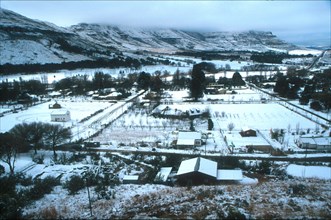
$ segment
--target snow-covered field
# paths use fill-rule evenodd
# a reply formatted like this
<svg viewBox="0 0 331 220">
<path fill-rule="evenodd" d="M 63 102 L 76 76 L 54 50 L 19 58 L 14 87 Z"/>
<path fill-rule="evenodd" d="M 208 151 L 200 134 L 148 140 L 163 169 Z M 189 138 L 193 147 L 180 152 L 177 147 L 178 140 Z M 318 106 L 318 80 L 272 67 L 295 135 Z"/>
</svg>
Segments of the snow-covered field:
<svg viewBox="0 0 331 220">
<path fill-rule="evenodd" d="M 0 132 L 7 132 L 17 124 L 22 123 L 28 123 L 37 121 L 58 124 L 60 124 L 66 127 L 70 127 L 75 125 L 79 122 L 84 118 L 88 116 L 101 109 L 104 109 L 111 106 L 112 104 L 108 102 L 97 101 L 93 101 L 82 99 L 78 99 L 72 100 L 67 99 L 63 100 L 54 100 L 28 108 L 27 110 L 18 111 L 18 113 L 14 113 L 8 114 L 0 118 Z M 49 109 L 49 105 L 53 105 L 57 101 L 61 105 L 63 109 L 69 110 L 71 115 L 71 120 L 67 122 L 51 122 L 51 113 L 57 109 Z"/>
</svg>

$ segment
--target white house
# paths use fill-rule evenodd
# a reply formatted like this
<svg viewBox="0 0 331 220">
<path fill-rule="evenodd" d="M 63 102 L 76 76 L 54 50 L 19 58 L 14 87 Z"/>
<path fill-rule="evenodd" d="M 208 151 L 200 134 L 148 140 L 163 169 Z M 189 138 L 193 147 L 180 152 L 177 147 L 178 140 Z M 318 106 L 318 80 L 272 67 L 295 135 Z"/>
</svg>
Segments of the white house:
<svg viewBox="0 0 331 220">
<path fill-rule="evenodd" d="M 59 110 L 61 109 L 53 111 L 51 113 L 51 121 L 56 122 L 66 122 L 71 120 L 70 113 L 70 111 L 64 109 L 62 110 L 63 109 Z"/>
<path fill-rule="evenodd" d="M 202 145 L 202 134 L 198 132 L 179 132 L 178 135 L 176 146 L 180 148 L 190 148 L 200 146 Z"/>
</svg>

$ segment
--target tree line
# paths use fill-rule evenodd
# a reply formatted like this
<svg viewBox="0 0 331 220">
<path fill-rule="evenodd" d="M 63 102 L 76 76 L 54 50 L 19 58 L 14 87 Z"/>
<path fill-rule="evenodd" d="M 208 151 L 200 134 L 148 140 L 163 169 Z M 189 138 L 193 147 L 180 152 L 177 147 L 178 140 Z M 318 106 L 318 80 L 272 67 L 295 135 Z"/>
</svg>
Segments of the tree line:
<svg viewBox="0 0 331 220">
<path fill-rule="evenodd" d="M 92 60 L 70 61 L 71 62 L 54 63 L 38 64 L 40 63 L 30 64 L 11 64 L 7 63 L 0 66 L 0 75 L 5 75 L 15 73 L 25 73 L 48 72 L 52 72 L 63 69 L 71 70 L 85 68 L 117 68 L 122 67 L 133 68 L 136 70 L 140 69 L 142 66 L 162 64 L 167 65 L 176 65 L 167 59 L 159 59 L 151 57 L 148 57 L 144 59 L 138 59 L 129 57 L 125 57 L 121 55 L 117 55 L 110 59 L 100 58 Z"/>
</svg>

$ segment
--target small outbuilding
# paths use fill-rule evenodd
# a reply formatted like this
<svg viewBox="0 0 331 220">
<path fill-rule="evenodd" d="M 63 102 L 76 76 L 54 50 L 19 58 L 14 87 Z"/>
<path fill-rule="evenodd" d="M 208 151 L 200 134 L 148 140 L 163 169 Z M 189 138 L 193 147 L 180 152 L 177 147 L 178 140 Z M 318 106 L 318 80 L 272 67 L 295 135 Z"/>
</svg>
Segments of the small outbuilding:
<svg viewBox="0 0 331 220">
<path fill-rule="evenodd" d="M 161 167 L 160 171 L 157 174 L 154 180 L 156 182 L 160 182 L 164 183 L 168 181 L 169 176 L 172 170 L 172 167 Z"/>
<path fill-rule="evenodd" d="M 123 180 L 123 184 L 137 184 L 139 180 L 139 175 L 124 175 Z"/>
<path fill-rule="evenodd" d="M 198 147 L 202 145 L 202 134 L 198 132 L 179 132 L 178 135 L 176 146 L 179 148 L 189 148 Z"/>
<path fill-rule="evenodd" d="M 256 131 L 252 129 L 248 128 L 243 128 L 242 131 L 239 132 L 242 137 L 256 137 L 257 135 Z"/>
<path fill-rule="evenodd" d="M 56 102 L 56 103 L 52 105 L 52 104 L 49 105 L 49 109 L 60 109 L 63 107 L 61 105 Z"/>
<path fill-rule="evenodd" d="M 242 170 L 238 169 L 232 170 L 234 169 L 228 170 L 230 169 L 219 169 L 217 172 L 217 180 L 222 181 L 239 181 L 243 179 L 243 175 Z"/>
<path fill-rule="evenodd" d="M 51 121 L 54 122 L 66 122 L 71 120 L 70 111 L 66 110 L 56 110 L 51 113 Z"/>
<path fill-rule="evenodd" d="M 325 136 L 301 136 L 299 139 L 299 144 L 301 148 L 306 149 L 322 150 L 331 151 L 331 137 Z"/>
</svg>

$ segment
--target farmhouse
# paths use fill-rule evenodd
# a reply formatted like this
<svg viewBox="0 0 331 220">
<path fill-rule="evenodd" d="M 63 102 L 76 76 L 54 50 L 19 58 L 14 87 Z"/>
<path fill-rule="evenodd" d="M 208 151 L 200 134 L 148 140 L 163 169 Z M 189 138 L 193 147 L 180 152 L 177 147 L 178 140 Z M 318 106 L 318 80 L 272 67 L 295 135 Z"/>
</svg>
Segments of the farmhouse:
<svg viewBox="0 0 331 220">
<path fill-rule="evenodd" d="M 178 135 L 176 146 L 179 148 L 189 148 L 198 147 L 202 145 L 202 134 L 198 132 L 179 132 Z"/>
<path fill-rule="evenodd" d="M 243 176 L 242 174 L 242 170 L 238 169 L 232 170 L 217 169 L 217 162 L 200 157 L 196 157 L 198 158 L 194 158 L 182 161 L 178 170 L 177 175 L 177 182 L 181 185 L 189 185 L 210 184 L 214 184 L 220 181 L 238 181 L 242 180 Z"/>
<path fill-rule="evenodd" d="M 56 110 L 51 113 L 51 121 L 56 122 L 66 122 L 71 120 L 70 113 L 70 111 L 66 110 Z"/>
</svg>

